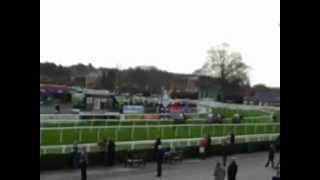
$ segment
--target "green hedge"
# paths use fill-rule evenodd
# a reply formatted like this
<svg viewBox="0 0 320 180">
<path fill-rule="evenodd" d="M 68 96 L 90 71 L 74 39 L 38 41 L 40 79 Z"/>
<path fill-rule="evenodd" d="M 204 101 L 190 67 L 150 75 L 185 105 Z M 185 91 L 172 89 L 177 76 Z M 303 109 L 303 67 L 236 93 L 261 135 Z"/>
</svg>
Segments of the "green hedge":
<svg viewBox="0 0 320 180">
<path fill-rule="evenodd" d="M 72 168 L 72 158 L 71 154 L 48 154 L 40 157 L 40 171 L 47 170 L 70 169 Z M 267 150 L 271 142 L 252 142 L 250 143 L 246 143 L 238 144 L 234 145 L 233 152 L 238 154 L 241 153 L 246 153 L 262 151 Z M 89 167 L 101 166 L 103 163 L 103 155 L 98 152 L 94 153 L 89 153 Z M 191 147 L 186 147 L 182 149 L 177 148 L 177 150 L 183 150 L 183 158 L 198 158 L 198 146 L 193 146 Z M 127 151 L 116 151 L 116 160 L 117 164 L 123 164 L 127 156 Z M 212 145 L 209 156 L 221 155 L 223 151 L 223 147 L 220 145 Z M 150 162 L 153 160 L 153 149 L 148 149 L 146 150 L 138 150 L 135 152 L 143 152 L 146 156 L 146 160 Z"/>
</svg>

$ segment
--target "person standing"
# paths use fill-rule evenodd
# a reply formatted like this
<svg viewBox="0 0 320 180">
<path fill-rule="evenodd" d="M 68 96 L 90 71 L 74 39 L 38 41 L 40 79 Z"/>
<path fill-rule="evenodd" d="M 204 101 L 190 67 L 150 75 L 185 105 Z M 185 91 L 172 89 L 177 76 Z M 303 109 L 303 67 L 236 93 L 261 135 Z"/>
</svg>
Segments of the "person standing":
<svg viewBox="0 0 320 180">
<path fill-rule="evenodd" d="M 164 157 L 164 152 L 161 145 L 159 145 L 158 148 L 156 160 L 157 162 L 157 173 L 156 177 L 161 177 L 162 175 L 162 165 Z"/>
<path fill-rule="evenodd" d="M 108 163 L 111 167 L 112 166 L 115 164 L 115 144 L 111 139 L 108 144 Z"/>
<path fill-rule="evenodd" d="M 78 144 L 75 142 L 74 141 L 72 154 L 73 168 L 75 169 L 79 168 L 79 159 Z"/>
<path fill-rule="evenodd" d="M 101 156 L 102 158 L 103 156 L 103 164 L 106 165 L 107 165 L 108 155 L 107 150 L 108 152 L 107 147 L 107 142 L 109 142 L 105 139 L 101 140 L 103 141 L 98 142 L 98 147 L 100 148 Z"/>
<path fill-rule="evenodd" d="M 160 138 L 157 138 L 155 143 L 154 146 L 154 159 L 156 162 L 157 159 L 158 151 L 160 144 L 161 146 L 161 142 Z"/>
<path fill-rule="evenodd" d="M 209 156 L 211 153 L 211 136 L 209 135 L 207 135 L 207 143 L 206 156 Z"/>
<path fill-rule="evenodd" d="M 60 113 L 60 105 L 58 104 L 55 105 L 55 110 L 57 114 Z"/>
<path fill-rule="evenodd" d="M 230 144 L 233 145 L 235 144 L 235 134 L 232 132 L 230 135 Z"/>
<path fill-rule="evenodd" d="M 232 161 L 228 167 L 228 180 L 236 180 L 236 177 L 238 169 L 238 165 L 236 163 L 234 158 L 233 157 Z"/>
<path fill-rule="evenodd" d="M 268 160 L 265 166 L 266 167 L 268 167 L 271 161 L 271 165 L 273 169 L 274 167 L 274 156 L 275 150 L 273 144 L 271 144 L 270 147 L 268 155 Z"/>
<path fill-rule="evenodd" d="M 235 140 L 235 134 L 232 132 L 230 135 L 230 143 L 228 148 L 228 152 L 231 156 L 232 155 L 235 147 L 234 148 Z"/>
<path fill-rule="evenodd" d="M 200 159 L 205 159 L 207 146 L 208 146 L 207 138 L 203 138 L 200 142 L 199 151 Z"/>
<path fill-rule="evenodd" d="M 81 154 L 80 158 L 80 162 L 79 166 L 80 164 L 81 176 L 81 180 L 87 180 L 87 173 L 88 159 L 88 155 L 86 151 L 85 146 Z"/>
<path fill-rule="evenodd" d="M 228 149 L 229 151 L 228 146 L 227 140 L 228 139 L 224 140 L 223 145 L 223 150 L 222 154 L 223 166 L 226 167 L 228 154 Z"/>
<path fill-rule="evenodd" d="M 220 166 L 222 165 L 220 163 L 219 161 L 216 165 L 216 167 L 214 173 L 214 180 L 223 180 L 225 179 L 225 175 L 226 173 L 224 168 Z"/>
</svg>

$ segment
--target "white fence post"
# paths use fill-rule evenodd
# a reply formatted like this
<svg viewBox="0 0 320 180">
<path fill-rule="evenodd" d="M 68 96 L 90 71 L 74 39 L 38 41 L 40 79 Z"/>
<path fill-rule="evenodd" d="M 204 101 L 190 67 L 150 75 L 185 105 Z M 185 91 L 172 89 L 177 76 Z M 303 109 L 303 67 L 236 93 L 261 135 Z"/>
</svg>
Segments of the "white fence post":
<svg viewBox="0 0 320 180">
<path fill-rule="evenodd" d="M 177 128 L 179 127 L 173 127 L 174 129 L 174 138 L 177 138 Z"/>
<path fill-rule="evenodd" d="M 148 124 L 147 127 L 147 139 L 150 139 L 150 128 Z"/>
<path fill-rule="evenodd" d="M 61 128 L 60 133 L 60 144 L 64 143 L 63 142 L 63 130 Z"/>
<path fill-rule="evenodd" d="M 82 142 L 82 129 L 79 129 L 79 142 Z"/>
<path fill-rule="evenodd" d="M 205 126 L 201 125 L 201 132 L 200 137 L 204 136 L 203 135 L 203 131 L 204 127 Z"/>
<path fill-rule="evenodd" d="M 134 124 L 132 128 L 130 128 L 131 130 L 131 140 L 134 140 L 134 136 L 135 126 Z"/>
<path fill-rule="evenodd" d="M 100 141 L 100 129 L 98 127 L 97 132 L 97 141 Z"/>
<path fill-rule="evenodd" d="M 40 132 L 40 146 L 42 143 L 42 134 L 43 134 L 41 129 Z"/>
<path fill-rule="evenodd" d="M 161 133 L 161 138 L 164 138 L 163 133 L 163 129 L 164 128 L 160 127 Z"/>
</svg>

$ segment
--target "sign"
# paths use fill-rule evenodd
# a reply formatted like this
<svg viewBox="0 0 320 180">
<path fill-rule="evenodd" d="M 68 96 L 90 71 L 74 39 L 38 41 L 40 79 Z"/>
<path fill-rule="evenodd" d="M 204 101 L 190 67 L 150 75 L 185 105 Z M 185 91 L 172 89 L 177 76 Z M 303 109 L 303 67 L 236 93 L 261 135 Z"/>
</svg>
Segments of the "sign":
<svg viewBox="0 0 320 180">
<path fill-rule="evenodd" d="M 74 120 L 79 119 L 79 115 L 73 114 L 40 114 L 40 120 Z"/>
<path fill-rule="evenodd" d="M 128 105 L 127 105 L 123 107 L 123 113 L 126 114 L 144 114 L 144 106 Z"/>
</svg>

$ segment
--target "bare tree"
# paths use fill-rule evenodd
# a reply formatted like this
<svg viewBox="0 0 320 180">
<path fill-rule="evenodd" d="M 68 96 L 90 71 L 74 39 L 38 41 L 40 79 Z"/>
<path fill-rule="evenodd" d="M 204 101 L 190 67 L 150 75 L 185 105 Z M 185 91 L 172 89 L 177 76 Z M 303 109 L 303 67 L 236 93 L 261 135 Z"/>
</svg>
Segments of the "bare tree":
<svg viewBox="0 0 320 180">
<path fill-rule="evenodd" d="M 204 75 L 213 77 L 218 79 L 223 83 L 235 83 L 239 85 L 248 85 L 249 83 L 248 72 L 249 68 L 246 64 L 242 62 L 242 57 L 240 53 L 238 52 L 231 51 L 228 44 L 224 44 L 211 48 L 208 52 L 208 59 L 204 65 L 198 70 L 197 70 L 193 73 L 200 75 Z"/>
</svg>

